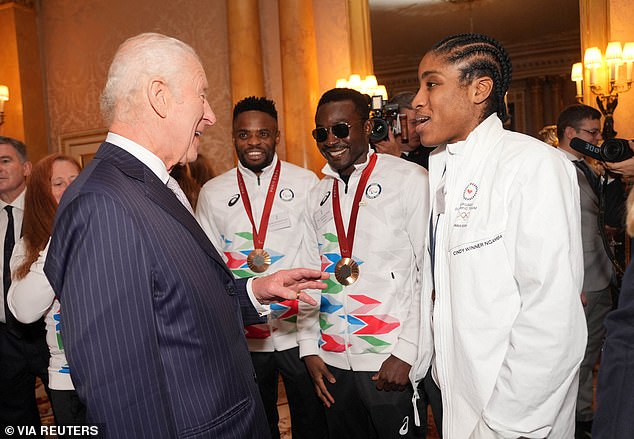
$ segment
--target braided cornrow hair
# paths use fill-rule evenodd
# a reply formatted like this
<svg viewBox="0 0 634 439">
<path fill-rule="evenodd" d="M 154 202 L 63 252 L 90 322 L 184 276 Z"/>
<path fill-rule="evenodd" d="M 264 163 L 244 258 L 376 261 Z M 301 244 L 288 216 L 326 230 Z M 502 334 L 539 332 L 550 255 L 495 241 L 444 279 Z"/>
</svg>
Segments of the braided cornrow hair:
<svg viewBox="0 0 634 439">
<path fill-rule="evenodd" d="M 505 95 L 510 85 L 512 68 L 510 59 L 503 46 L 497 41 L 486 35 L 469 33 L 450 36 L 444 39 L 431 48 L 431 52 L 444 55 L 445 59 L 451 64 L 464 63 L 460 69 L 461 73 L 460 79 L 462 83 L 469 82 L 476 78 L 488 76 L 493 79 L 494 88 L 486 103 L 483 119 L 495 112 L 503 123 L 509 119 L 505 101 Z"/>
</svg>

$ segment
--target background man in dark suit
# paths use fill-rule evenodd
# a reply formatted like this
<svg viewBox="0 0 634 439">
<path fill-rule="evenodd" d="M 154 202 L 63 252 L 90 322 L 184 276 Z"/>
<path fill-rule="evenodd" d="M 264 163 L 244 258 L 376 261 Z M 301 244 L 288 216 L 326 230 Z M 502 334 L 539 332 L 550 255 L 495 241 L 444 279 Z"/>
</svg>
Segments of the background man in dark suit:
<svg viewBox="0 0 634 439">
<path fill-rule="evenodd" d="M 259 302 L 294 298 L 316 305 L 301 289 L 326 287 L 317 271 L 299 269 L 280 272 L 248 282 L 236 281 L 194 218 L 181 189 L 169 179 L 168 172 L 174 165 L 195 159 L 201 133 L 216 120 L 206 98 L 207 82 L 201 63 L 192 48 L 175 39 L 157 34 L 142 34 L 125 41 L 114 56 L 102 98 L 102 111 L 110 124 L 110 132 L 91 163 L 67 191 L 59 207 L 45 272 L 60 299 L 64 315 L 62 332 L 76 390 L 86 405 L 89 423 L 103 423 L 109 438 L 253 438 L 268 437 L 267 425 L 242 328 L 241 310 L 246 322 L 258 319 Z"/>
<path fill-rule="evenodd" d="M 35 426 L 39 434 L 40 417 L 35 398 L 35 380 L 38 375 L 46 385 L 48 381 L 48 347 L 46 343 L 44 323 L 40 320 L 32 324 L 26 325 L 17 321 L 7 306 L 6 295 L 11 282 L 9 262 L 14 244 L 20 239 L 24 209 L 24 201 L 26 186 L 26 180 L 31 170 L 31 163 L 27 157 L 26 146 L 16 139 L 0 136 L 0 239 L 4 240 L 4 251 L 0 253 L 3 269 L 2 273 L 3 293 L 0 299 L 0 431 L 4 432 L 6 426 Z"/>
</svg>

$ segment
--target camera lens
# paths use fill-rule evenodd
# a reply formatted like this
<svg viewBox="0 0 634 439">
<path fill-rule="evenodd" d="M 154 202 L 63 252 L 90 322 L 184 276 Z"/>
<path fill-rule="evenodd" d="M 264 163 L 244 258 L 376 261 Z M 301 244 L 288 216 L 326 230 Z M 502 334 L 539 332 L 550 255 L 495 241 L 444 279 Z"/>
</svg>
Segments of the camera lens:
<svg viewBox="0 0 634 439">
<path fill-rule="evenodd" d="M 372 119 L 373 127 L 370 135 L 370 139 L 372 142 L 376 142 L 384 140 L 388 138 L 388 131 L 389 127 L 387 122 L 384 119 L 377 118 Z"/>
<path fill-rule="evenodd" d="M 630 149 L 627 141 L 623 139 L 609 139 L 604 142 L 601 148 L 601 154 L 604 161 L 609 162 L 619 162 L 627 159 L 633 156 L 631 149 Z"/>
</svg>

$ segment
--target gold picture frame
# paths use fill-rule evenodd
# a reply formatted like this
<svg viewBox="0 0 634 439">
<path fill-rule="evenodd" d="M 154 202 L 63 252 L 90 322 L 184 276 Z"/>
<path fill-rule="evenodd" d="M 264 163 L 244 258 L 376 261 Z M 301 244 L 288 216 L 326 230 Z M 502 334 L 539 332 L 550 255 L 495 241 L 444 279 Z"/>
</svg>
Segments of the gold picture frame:
<svg viewBox="0 0 634 439">
<path fill-rule="evenodd" d="M 106 137 L 108 130 L 106 129 L 98 129 L 94 130 L 70 133 L 61 135 L 59 138 L 60 151 L 77 159 L 82 168 L 86 166 L 94 156 L 101 143 L 103 143 Z"/>
</svg>

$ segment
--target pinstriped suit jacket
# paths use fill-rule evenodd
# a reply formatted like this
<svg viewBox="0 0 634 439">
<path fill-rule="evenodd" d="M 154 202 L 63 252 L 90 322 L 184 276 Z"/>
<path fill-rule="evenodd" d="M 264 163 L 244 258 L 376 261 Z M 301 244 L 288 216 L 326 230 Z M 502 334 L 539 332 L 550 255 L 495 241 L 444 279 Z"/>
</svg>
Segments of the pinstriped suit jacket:
<svg viewBox="0 0 634 439">
<path fill-rule="evenodd" d="M 62 311 L 62 335 L 77 391 L 87 406 L 88 422 L 105 424 L 107 438 L 251 438 L 268 437 L 268 430 L 242 328 L 241 312 L 247 321 L 258 318 L 241 283 L 237 283 L 195 220 L 172 193 L 149 168 L 121 148 L 104 142 L 93 160 L 64 195 L 58 210 L 45 272 L 60 299 Z"/>
</svg>

